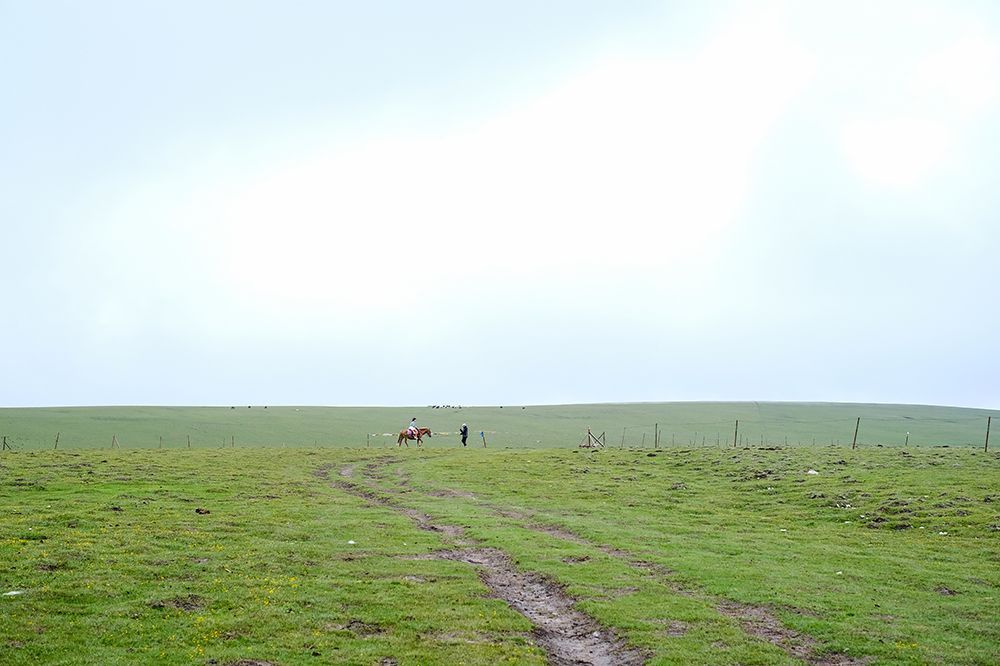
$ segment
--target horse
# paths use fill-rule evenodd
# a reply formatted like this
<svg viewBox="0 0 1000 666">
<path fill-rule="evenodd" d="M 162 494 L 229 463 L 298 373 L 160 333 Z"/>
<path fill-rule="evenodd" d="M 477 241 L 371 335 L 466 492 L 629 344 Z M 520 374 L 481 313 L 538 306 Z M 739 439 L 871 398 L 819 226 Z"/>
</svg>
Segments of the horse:
<svg viewBox="0 0 1000 666">
<path fill-rule="evenodd" d="M 405 443 L 408 448 L 408 444 L 407 440 L 416 440 L 418 446 L 422 446 L 422 438 L 425 434 L 428 438 L 432 436 L 431 429 L 424 427 L 419 427 L 415 438 L 410 432 L 408 428 L 400 431 L 397 443 L 397 447 Z"/>
</svg>

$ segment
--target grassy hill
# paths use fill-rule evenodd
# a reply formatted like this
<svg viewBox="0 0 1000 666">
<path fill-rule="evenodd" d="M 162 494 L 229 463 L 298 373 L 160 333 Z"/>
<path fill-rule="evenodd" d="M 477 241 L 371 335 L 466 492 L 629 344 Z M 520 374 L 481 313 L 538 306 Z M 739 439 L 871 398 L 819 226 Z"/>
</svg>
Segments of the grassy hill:
<svg viewBox="0 0 1000 666">
<path fill-rule="evenodd" d="M 590 426 L 595 434 L 605 432 L 608 446 L 653 447 L 657 429 L 661 447 L 732 446 L 738 419 L 737 446 L 850 445 L 860 416 L 859 446 L 983 446 L 988 416 L 1000 416 L 1000 411 L 936 406 L 823 403 L 685 402 L 538 406 L 408 407 L 363 407 L 277 406 L 0 408 L 0 432 L 16 450 L 54 448 L 58 434 L 60 449 L 110 447 L 114 437 L 122 448 L 159 448 L 183 448 L 190 447 L 253 446 L 290 446 L 382 447 L 395 445 L 395 434 L 414 417 L 438 434 L 426 444 L 433 448 L 458 446 L 457 431 L 462 422 L 470 424 L 471 443 L 482 446 L 481 431 L 490 447 L 576 447 Z"/>
</svg>

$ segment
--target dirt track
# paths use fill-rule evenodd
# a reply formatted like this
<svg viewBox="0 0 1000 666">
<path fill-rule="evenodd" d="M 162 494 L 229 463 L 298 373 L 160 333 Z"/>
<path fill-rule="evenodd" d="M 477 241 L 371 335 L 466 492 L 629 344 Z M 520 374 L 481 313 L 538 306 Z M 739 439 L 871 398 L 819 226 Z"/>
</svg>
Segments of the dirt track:
<svg viewBox="0 0 1000 666">
<path fill-rule="evenodd" d="M 391 499 L 353 481 L 353 467 L 345 467 L 340 470 L 340 479 L 335 485 L 374 504 L 386 506 L 405 514 L 415 521 L 420 528 L 440 533 L 446 541 L 463 548 L 434 552 L 430 557 L 467 563 L 479 569 L 481 579 L 494 596 L 503 600 L 531 621 L 536 642 L 546 652 L 550 664 L 561 666 L 592 664 L 596 666 L 632 666 L 644 663 L 646 657 L 639 651 L 629 647 L 610 630 L 600 625 L 592 618 L 575 608 L 575 601 L 557 584 L 537 574 L 517 569 L 507 554 L 495 548 L 485 548 L 470 542 L 461 527 L 436 523 L 425 514 L 399 506 Z"/>
<path fill-rule="evenodd" d="M 555 583 L 537 574 L 518 570 L 503 551 L 470 542 L 461 527 L 436 523 L 427 515 L 398 504 L 395 497 L 355 480 L 353 465 L 340 469 L 340 479 L 335 485 L 380 506 L 387 506 L 408 516 L 422 529 L 438 532 L 459 549 L 441 551 L 429 557 L 465 562 L 480 568 L 480 577 L 493 594 L 504 600 L 533 623 L 538 644 L 547 652 L 550 663 L 559 666 L 581 664 L 620 666 L 645 663 L 645 654 L 625 645 L 623 640 L 574 607 L 575 602 Z M 819 654 L 818 642 L 810 636 L 794 631 L 783 625 L 770 608 L 739 603 L 726 599 L 715 599 L 715 605 L 720 614 L 736 619 L 745 633 L 773 644 L 790 656 L 816 666 L 863 666 L 871 662 L 869 658 L 856 659 L 839 653 Z M 664 580 L 677 594 L 702 597 L 702 593 L 679 586 L 671 577 L 672 571 L 665 567 L 635 558 L 632 554 L 603 544 L 593 543 L 563 528 L 544 524 L 531 515 L 515 512 L 483 502 L 471 494 L 447 489 L 435 489 L 426 492 L 430 496 L 463 498 L 499 515 L 518 520 L 523 526 L 580 545 L 590 546 Z M 374 480 L 385 467 L 371 463 L 365 470 L 365 476 Z M 403 471 L 397 470 L 398 479 L 410 493 L 413 487 Z"/>
</svg>

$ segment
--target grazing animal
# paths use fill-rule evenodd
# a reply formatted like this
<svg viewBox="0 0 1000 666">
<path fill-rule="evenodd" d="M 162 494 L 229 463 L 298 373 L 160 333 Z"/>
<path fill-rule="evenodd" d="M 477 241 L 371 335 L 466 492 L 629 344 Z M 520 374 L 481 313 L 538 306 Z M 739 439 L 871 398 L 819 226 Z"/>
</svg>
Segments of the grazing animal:
<svg viewBox="0 0 1000 666">
<path fill-rule="evenodd" d="M 416 440 L 418 446 L 422 446 L 422 439 L 425 434 L 428 438 L 432 436 L 431 429 L 424 427 L 418 428 L 416 436 L 415 437 L 407 428 L 399 432 L 399 436 L 397 442 L 397 447 L 405 443 L 408 448 L 408 440 Z"/>
</svg>

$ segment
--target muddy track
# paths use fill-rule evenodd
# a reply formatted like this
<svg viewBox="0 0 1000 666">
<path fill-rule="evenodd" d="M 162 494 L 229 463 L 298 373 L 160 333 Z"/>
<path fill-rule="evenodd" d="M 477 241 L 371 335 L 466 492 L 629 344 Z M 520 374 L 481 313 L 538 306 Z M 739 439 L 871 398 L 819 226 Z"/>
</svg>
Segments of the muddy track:
<svg viewBox="0 0 1000 666">
<path fill-rule="evenodd" d="M 610 630 L 600 625 L 592 618 L 575 608 L 575 601 L 556 583 L 538 574 L 519 570 L 508 555 L 499 549 L 482 547 L 466 538 L 462 527 L 438 523 L 421 512 L 399 505 L 393 497 L 353 481 L 353 466 L 340 469 L 340 478 L 332 484 L 377 506 L 390 508 L 406 515 L 416 522 L 419 528 L 439 533 L 447 542 L 459 548 L 440 551 L 422 559 L 442 559 L 467 563 L 478 568 L 481 579 L 494 596 L 503 600 L 527 618 L 533 625 L 533 635 L 538 645 L 546 652 L 549 663 L 555 666 L 574 666 L 588 664 L 599 666 L 636 666 L 645 663 L 645 654 L 629 647 Z"/>
<path fill-rule="evenodd" d="M 492 504 L 471 493 L 445 488 L 425 491 L 430 496 L 466 499 L 495 514 L 518 522 L 522 527 L 579 545 L 592 548 L 623 561 L 633 568 L 653 577 L 677 594 L 690 597 L 697 597 L 713 604 L 718 612 L 737 621 L 746 634 L 775 645 L 791 657 L 802 660 L 814 666 L 864 666 L 872 661 L 870 657 L 855 658 L 839 653 L 820 653 L 818 640 L 785 626 L 770 607 L 737 602 L 727 599 L 714 599 L 702 592 L 684 587 L 671 577 L 675 573 L 665 566 L 638 558 L 630 553 L 608 545 L 594 542 L 565 528 L 541 523 L 536 515 L 509 509 Z M 397 469 L 398 480 L 408 491 L 413 491 L 413 486 L 403 470 Z"/>
</svg>

